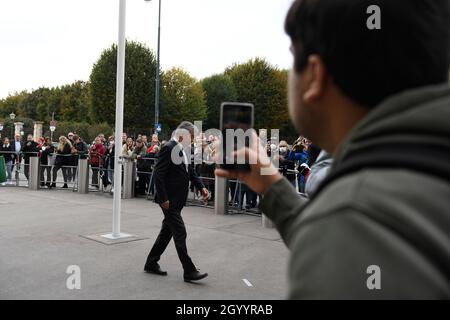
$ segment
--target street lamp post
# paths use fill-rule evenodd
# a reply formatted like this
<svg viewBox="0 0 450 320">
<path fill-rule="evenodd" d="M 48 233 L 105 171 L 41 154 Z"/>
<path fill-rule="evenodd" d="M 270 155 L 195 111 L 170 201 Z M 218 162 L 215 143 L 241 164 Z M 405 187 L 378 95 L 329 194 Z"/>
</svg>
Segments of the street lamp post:
<svg viewBox="0 0 450 320">
<path fill-rule="evenodd" d="M 11 122 L 11 140 L 14 140 L 14 120 L 16 116 L 14 113 L 12 113 L 8 116 L 10 116 Z"/>
<path fill-rule="evenodd" d="M 161 0 L 159 0 L 158 19 L 158 26 L 157 59 L 156 78 L 155 83 L 156 87 L 155 90 L 155 118 L 154 133 L 157 134 L 160 132 L 157 130 L 159 122 L 159 112 L 160 90 L 160 31 L 161 9 Z M 145 0 L 146 2 L 150 2 L 152 0 Z"/>
</svg>

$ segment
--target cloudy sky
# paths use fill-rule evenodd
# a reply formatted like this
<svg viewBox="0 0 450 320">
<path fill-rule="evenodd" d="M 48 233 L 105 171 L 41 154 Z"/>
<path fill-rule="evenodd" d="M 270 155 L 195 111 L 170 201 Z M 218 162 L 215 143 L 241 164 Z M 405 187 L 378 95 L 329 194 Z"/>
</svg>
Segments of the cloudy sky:
<svg viewBox="0 0 450 320">
<path fill-rule="evenodd" d="M 93 63 L 97 60 L 102 50 L 117 42 L 119 0 L 17 0 L 11 1 L 1 0 L 0 8 L 0 99 L 16 91 L 36 89 L 41 86 L 56 86 L 70 83 L 76 80 L 88 80 Z M 257 56 L 266 58 L 269 62 L 281 68 L 289 68 L 292 62 L 289 52 L 289 40 L 283 30 L 284 19 L 292 0 L 162 0 L 161 37 L 161 67 L 166 70 L 174 66 L 182 67 L 198 79 L 216 73 L 222 72 L 224 68 L 236 62 L 242 62 Z M 152 49 L 156 49 L 157 39 L 157 21 L 158 5 L 157 0 L 146 2 L 142 0 L 127 0 L 127 16 L 126 33 L 128 39 L 143 42 Z"/>
</svg>

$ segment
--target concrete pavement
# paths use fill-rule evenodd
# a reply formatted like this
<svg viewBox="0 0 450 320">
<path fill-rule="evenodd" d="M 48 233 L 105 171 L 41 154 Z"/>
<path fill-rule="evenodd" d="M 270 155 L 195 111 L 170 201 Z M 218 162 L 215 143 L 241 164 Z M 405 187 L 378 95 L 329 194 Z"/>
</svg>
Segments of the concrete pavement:
<svg viewBox="0 0 450 320">
<path fill-rule="evenodd" d="M 144 199 L 122 200 L 122 231 L 147 239 L 112 245 L 106 245 L 81 237 L 88 235 L 111 232 L 112 218 L 112 197 L 99 193 L 81 195 L 68 190 L 52 190 L 30 191 L 24 188 L 4 187 L 0 189 L 0 299 L 234 299 L 284 299 L 287 292 L 287 265 L 288 251 L 275 230 L 262 228 L 260 217 L 241 215 L 216 216 L 210 208 L 187 207 L 182 211 L 188 232 L 188 251 L 198 268 L 209 273 L 209 277 L 198 284 L 183 283 L 181 266 L 172 240 L 160 262 L 161 266 L 170 273 L 167 277 L 145 274 L 143 268 L 146 257 L 159 231 L 162 215 L 158 206 Z M 69 290 L 66 286 L 67 275 L 66 270 L 69 265 L 78 265 L 81 270 L 81 290 Z"/>
</svg>

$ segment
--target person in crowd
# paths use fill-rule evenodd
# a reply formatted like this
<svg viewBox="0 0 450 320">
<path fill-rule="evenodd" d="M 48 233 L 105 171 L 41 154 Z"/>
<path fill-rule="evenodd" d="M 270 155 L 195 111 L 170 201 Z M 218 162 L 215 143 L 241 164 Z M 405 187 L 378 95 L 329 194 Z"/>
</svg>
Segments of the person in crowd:
<svg viewBox="0 0 450 320">
<path fill-rule="evenodd" d="M 92 184 L 95 188 L 99 189 L 99 177 L 100 167 L 102 167 L 106 150 L 105 149 L 101 136 L 97 136 L 94 143 L 89 150 L 89 154 L 91 167 L 92 171 Z"/>
<path fill-rule="evenodd" d="M 12 169 L 13 165 L 14 153 L 12 145 L 11 145 L 8 137 L 4 137 L 2 143 L 0 146 L 0 153 L 4 158 L 6 167 L 7 179 L 6 183 L 4 183 L 4 185 L 13 183 L 12 182 Z"/>
<path fill-rule="evenodd" d="M 186 203 L 189 186 L 189 180 L 193 182 L 199 190 L 202 190 L 202 194 L 205 200 L 209 197 L 209 193 L 200 180 L 195 172 L 193 165 L 188 159 L 189 150 L 194 137 L 195 126 L 189 122 L 182 122 L 175 131 L 170 141 L 163 145 L 159 153 L 155 171 L 156 201 L 161 207 L 164 217 L 160 233 L 147 258 L 144 268 L 146 272 L 162 275 L 167 275 L 166 271 L 161 270 L 158 262 L 170 241 L 173 236 L 178 255 L 184 270 L 184 281 L 196 281 L 205 278 L 208 274 L 199 272 L 189 256 L 187 251 L 186 240 L 187 234 L 181 211 Z"/>
<path fill-rule="evenodd" d="M 281 140 L 279 144 L 279 157 L 278 159 L 279 169 L 283 176 L 295 187 L 296 181 L 296 176 L 295 171 L 296 167 L 295 165 L 295 161 L 293 160 L 289 157 L 290 153 L 290 150 L 288 145 L 286 141 L 285 140 Z"/>
<path fill-rule="evenodd" d="M 33 135 L 29 134 L 27 137 L 27 141 L 24 145 L 22 149 L 23 156 L 24 160 L 24 173 L 27 180 L 29 180 L 30 162 L 30 157 L 37 157 L 39 152 L 38 147 L 38 143 L 34 141 Z"/>
<path fill-rule="evenodd" d="M 311 198 L 318 189 L 321 184 L 326 178 L 328 174 L 331 167 L 333 161 L 331 155 L 325 151 L 322 150 L 316 160 L 312 164 L 308 178 L 306 182 L 305 189 L 305 194 Z"/>
<path fill-rule="evenodd" d="M 147 149 L 148 145 L 148 140 L 147 135 L 142 135 L 141 138 L 143 144 L 146 149 Z"/>
<path fill-rule="evenodd" d="M 290 251 L 289 274 L 289 297 L 295 299 L 450 299 L 450 217 L 448 209 L 450 205 L 450 143 L 449 109 L 450 101 L 449 70 L 450 65 L 449 30 L 450 13 L 448 0 L 423 1 L 419 0 L 381 1 L 382 9 L 381 29 L 372 29 L 365 13 L 370 2 L 349 0 L 334 1 L 318 0 L 295 0 L 289 10 L 285 26 L 292 43 L 293 65 L 289 78 L 289 112 L 296 129 L 333 156 L 333 165 L 327 177 L 309 200 L 297 196 L 296 191 L 259 149 L 256 132 L 251 147 L 238 150 L 237 155 L 253 159 L 250 172 L 215 171 L 218 176 L 241 179 L 255 191 L 264 195 L 260 204 L 261 210 L 273 221 Z"/>
<path fill-rule="evenodd" d="M 77 162 L 78 164 L 78 159 L 86 159 L 89 152 L 88 146 L 87 145 L 78 134 L 74 134 L 73 139 L 74 142 L 72 150 L 72 154 L 77 157 Z"/>
<path fill-rule="evenodd" d="M 147 154 L 146 151 L 146 147 L 141 139 L 138 138 L 136 141 L 136 145 L 132 153 L 131 158 L 138 161 L 137 162 L 138 182 L 136 188 L 136 195 L 144 195 L 146 192 L 148 183 L 150 179 L 148 172 L 151 171 L 147 168 L 152 164 L 145 159 Z"/>
<path fill-rule="evenodd" d="M 101 132 L 98 136 L 100 137 L 101 142 L 106 149 L 107 141 L 104 134 L 102 133 Z"/>
<path fill-rule="evenodd" d="M 63 176 L 64 183 L 63 188 L 68 188 L 67 181 L 68 183 L 68 170 L 67 166 L 71 164 L 72 147 L 71 143 L 67 137 L 61 136 L 59 139 L 59 144 L 57 148 L 55 158 L 52 175 L 52 183 L 50 188 L 56 188 L 57 173 L 61 168 Z"/>
<path fill-rule="evenodd" d="M 304 193 L 304 190 L 306 181 L 306 177 L 309 172 L 307 164 L 308 156 L 308 146 L 307 139 L 302 136 L 300 136 L 294 143 L 288 157 L 288 159 L 297 163 L 297 169 L 298 173 L 297 178 L 298 188 L 298 192 Z"/>
<path fill-rule="evenodd" d="M 147 151 L 147 153 L 156 153 L 153 149 L 160 146 L 159 139 L 157 134 L 153 134 L 152 137 L 150 146 L 148 146 Z"/>
<path fill-rule="evenodd" d="M 70 164 L 68 165 L 72 168 L 67 168 L 68 177 L 68 181 L 69 183 L 73 181 L 75 182 L 77 170 L 78 162 L 78 158 L 75 151 L 73 150 L 72 151 L 73 156 L 69 158 Z M 74 148 L 75 143 L 74 134 L 73 132 L 69 132 L 67 136 L 67 137 L 70 142 L 72 146 L 72 148 Z"/>
<path fill-rule="evenodd" d="M 50 137 L 45 137 L 43 142 L 40 146 L 40 186 L 42 187 L 47 186 L 49 189 L 51 186 L 51 165 L 49 160 L 52 156 L 55 151 L 55 149 L 51 142 Z"/>
<path fill-rule="evenodd" d="M 114 192 L 113 186 L 114 188 L 114 170 L 115 148 L 115 137 L 111 135 L 108 139 L 108 146 L 105 153 L 105 163 L 104 167 L 108 170 L 106 170 L 107 173 L 103 175 L 103 184 L 106 186 L 111 185 L 110 193 Z"/>
<path fill-rule="evenodd" d="M 132 138 L 130 137 L 128 138 L 127 139 L 126 144 L 123 145 L 122 150 L 122 156 L 130 158 L 133 152 L 134 146 L 134 142 Z"/>
<path fill-rule="evenodd" d="M 126 144 L 127 142 L 127 133 L 124 132 L 122 135 L 122 146 Z"/>
<path fill-rule="evenodd" d="M 158 153 L 160 149 L 161 148 L 157 145 L 152 145 L 147 149 L 147 153 L 146 158 L 150 165 L 150 175 L 149 173 L 150 178 L 149 185 L 150 183 L 149 189 L 149 193 L 154 195 L 155 194 L 154 189 L 154 170 Z M 152 144 L 154 142 L 153 138 L 152 140 Z"/>
<path fill-rule="evenodd" d="M 12 150 L 15 154 L 13 158 L 13 162 L 12 171 L 14 168 L 15 165 L 16 167 L 16 171 L 20 170 L 20 167 L 22 159 L 22 150 L 24 146 L 23 141 L 22 143 L 21 135 L 19 134 L 15 134 L 15 138 L 13 143 L 11 144 L 12 148 Z"/>
<path fill-rule="evenodd" d="M 195 157 L 197 165 L 195 167 L 196 171 L 201 178 L 201 180 L 204 185 L 210 193 L 210 198 L 208 201 L 210 204 L 214 202 L 215 192 L 215 181 L 214 183 L 215 175 L 214 176 L 215 164 L 213 157 L 215 153 L 213 144 L 214 140 L 212 134 L 208 139 L 202 132 L 198 141 L 199 146 L 195 149 L 199 148 L 196 152 Z M 196 191 L 199 192 L 199 190 Z"/>
</svg>

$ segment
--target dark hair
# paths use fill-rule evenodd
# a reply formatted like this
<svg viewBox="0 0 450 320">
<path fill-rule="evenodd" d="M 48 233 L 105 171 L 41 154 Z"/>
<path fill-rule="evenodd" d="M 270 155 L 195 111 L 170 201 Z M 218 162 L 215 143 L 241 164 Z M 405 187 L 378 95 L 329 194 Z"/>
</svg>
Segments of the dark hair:
<svg viewBox="0 0 450 320">
<path fill-rule="evenodd" d="M 310 54 L 318 54 L 324 62 L 329 73 L 338 87 L 351 99 L 365 106 L 373 107 L 389 96 L 408 89 L 446 82 L 449 76 L 450 47 L 449 42 L 450 13 L 448 0 L 296 0 L 288 12 L 284 28 L 292 41 L 294 52 L 294 69 L 298 72 L 304 71 Z M 381 29 L 368 30 L 367 19 L 372 15 L 367 13 L 367 8 L 371 5 L 378 5 L 381 10 Z"/>
</svg>

